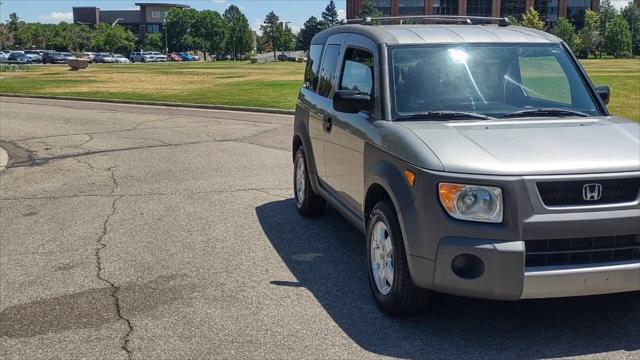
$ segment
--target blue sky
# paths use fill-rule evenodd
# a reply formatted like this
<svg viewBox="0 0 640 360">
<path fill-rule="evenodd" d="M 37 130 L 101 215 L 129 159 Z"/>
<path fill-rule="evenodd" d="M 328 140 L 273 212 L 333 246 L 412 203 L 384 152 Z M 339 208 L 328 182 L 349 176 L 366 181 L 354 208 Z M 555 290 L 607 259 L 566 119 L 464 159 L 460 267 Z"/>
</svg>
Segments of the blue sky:
<svg viewBox="0 0 640 360">
<path fill-rule="evenodd" d="M 135 2 L 160 2 L 185 4 L 200 10 L 207 9 L 223 12 L 230 4 L 234 4 L 241 8 L 247 17 L 252 27 L 256 28 L 262 21 L 267 13 L 272 10 L 276 12 L 283 21 L 290 21 L 294 30 L 302 26 L 305 20 L 312 15 L 319 17 L 330 0 L 96 0 L 92 1 L 88 0 L 81 1 L 77 0 L 0 0 L 0 20 L 5 23 L 10 13 L 16 12 L 21 19 L 28 22 L 39 22 L 56 23 L 62 21 L 72 22 L 72 6 L 96 6 L 104 10 L 125 9 L 135 9 Z M 346 9 L 346 0 L 334 0 L 342 15 Z"/>
</svg>

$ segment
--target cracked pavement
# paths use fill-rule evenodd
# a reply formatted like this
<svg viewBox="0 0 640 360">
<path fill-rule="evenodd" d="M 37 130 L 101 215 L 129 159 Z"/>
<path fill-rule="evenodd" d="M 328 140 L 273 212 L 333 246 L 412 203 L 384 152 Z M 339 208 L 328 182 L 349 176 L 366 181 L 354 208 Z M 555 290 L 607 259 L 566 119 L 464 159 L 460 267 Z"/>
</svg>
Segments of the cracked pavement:
<svg viewBox="0 0 640 360">
<path fill-rule="evenodd" d="M 640 303 L 638 293 L 583 298 L 508 302 L 495 302 L 444 296 L 436 297 L 431 314 L 409 319 L 391 319 L 379 313 L 371 299 L 367 286 L 363 236 L 332 210 L 316 220 L 298 217 L 291 196 L 291 116 L 173 108 L 30 99 L 0 98 L 0 145 L 10 153 L 10 164 L 0 175 L 0 359 L 70 358 L 271 358 L 539 358 L 562 357 L 634 359 L 640 358 Z"/>
</svg>

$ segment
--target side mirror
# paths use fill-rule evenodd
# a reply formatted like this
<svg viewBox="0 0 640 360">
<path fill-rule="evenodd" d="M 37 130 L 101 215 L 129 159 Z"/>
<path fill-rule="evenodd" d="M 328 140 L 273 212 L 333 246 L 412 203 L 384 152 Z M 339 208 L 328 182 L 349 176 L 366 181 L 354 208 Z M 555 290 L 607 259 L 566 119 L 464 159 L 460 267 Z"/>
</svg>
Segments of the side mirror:
<svg viewBox="0 0 640 360">
<path fill-rule="evenodd" d="M 333 99 L 333 107 L 335 111 L 346 113 L 357 113 L 361 111 L 371 111 L 372 106 L 373 102 L 371 97 L 369 95 L 363 94 L 358 91 L 350 90 L 340 90 L 335 92 Z"/>
<path fill-rule="evenodd" d="M 598 95 L 602 100 L 605 104 L 608 104 L 610 100 L 610 90 L 609 86 L 596 86 L 596 91 Z"/>
</svg>

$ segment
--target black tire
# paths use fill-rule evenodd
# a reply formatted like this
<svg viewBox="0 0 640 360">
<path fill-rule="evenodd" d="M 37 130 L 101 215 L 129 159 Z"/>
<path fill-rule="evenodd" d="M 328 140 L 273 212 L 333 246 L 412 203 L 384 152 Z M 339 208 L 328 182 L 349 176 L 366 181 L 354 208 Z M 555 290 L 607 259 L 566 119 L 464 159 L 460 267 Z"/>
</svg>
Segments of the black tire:
<svg viewBox="0 0 640 360">
<path fill-rule="evenodd" d="M 293 175 L 294 195 L 297 211 L 304 216 L 316 216 L 322 213 L 326 205 L 326 201 L 320 196 L 314 193 L 311 184 L 308 171 L 308 164 L 303 146 L 301 146 L 297 149 L 294 161 L 294 171 Z M 299 164 L 303 165 L 304 188 L 302 192 L 302 199 L 299 198 L 298 191 L 299 186 L 298 185 L 297 176 L 299 168 Z"/>
<path fill-rule="evenodd" d="M 425 313 L 431 294 L 429 290 L 417 287 L 413 282 L 410 274 L 402 235 L 396 211 L 389 200 L 384 200 L 379 202 L 374 206 L 368 221 L 366 238 L 367 248 L 367 263 L 370 287 L 376 303 L 382 311 L 392 316 L 404 316 Z M 388 293 L 384 294 L 380 291 L 374 277 L 372 263 L 372 239 L 375 225 L 380 222 L 384 223 L 393 247 L 391 258 L 393 266 L 393 280 Z"/>
</svg>

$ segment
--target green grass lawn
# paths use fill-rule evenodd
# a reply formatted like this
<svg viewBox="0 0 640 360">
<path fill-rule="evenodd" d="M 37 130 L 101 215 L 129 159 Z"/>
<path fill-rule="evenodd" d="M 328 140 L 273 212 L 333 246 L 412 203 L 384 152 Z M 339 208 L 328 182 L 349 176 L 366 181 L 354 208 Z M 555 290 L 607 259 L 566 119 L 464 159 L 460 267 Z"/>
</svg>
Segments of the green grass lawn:
<svg viewBox="0 0 640 360">
<path fill-rule="evenodd" d="M 304 64 L 292 63 L 251 64 L 242 62 L 142 64 L 121 65 L 92 65 L 88 70 L 72 72 L 65 66 L 33 66 L 29 72 L 0 72 L 0 93 L 68 96 L 99 99 L 145 100 L 220 105 L 262 107 L 278 109 L 293 109 L 304 72 Z M 612 93 L 609 109 L 614 114 L 640 121 L 640 59 L 618 60 L 590 60 L 582 61 L 594 84 L 610 85 Z"/>
</svg>

